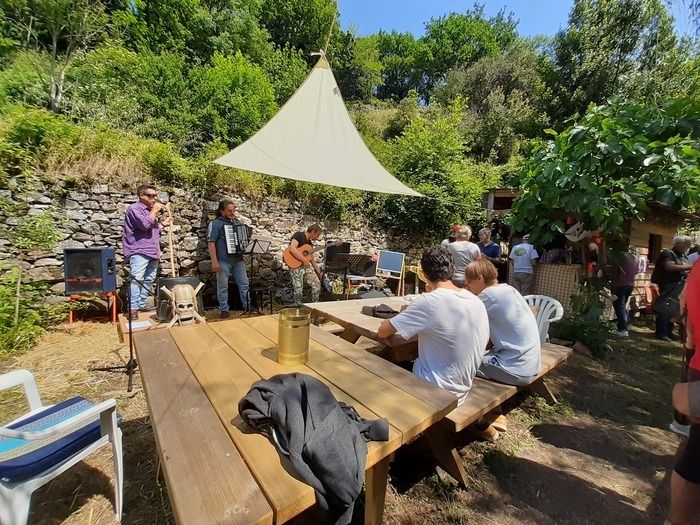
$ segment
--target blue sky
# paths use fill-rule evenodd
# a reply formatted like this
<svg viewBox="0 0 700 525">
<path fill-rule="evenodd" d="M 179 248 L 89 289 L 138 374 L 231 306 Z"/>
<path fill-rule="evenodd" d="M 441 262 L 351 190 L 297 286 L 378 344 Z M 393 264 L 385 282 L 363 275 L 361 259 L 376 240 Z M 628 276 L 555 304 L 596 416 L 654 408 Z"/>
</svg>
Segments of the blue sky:
<svg viewBox="0 0 700 525">
<path fill-rule="evenodd" d="M 464 12 L 475 4 L 470 0 L 338 0 L 342 29 L 348 29 L 354 25 L 358 35 L 367 35 L 383 29 L 389 31 L 395 29 L 401 32 L 410 32 L 417 36 L 424 34 L 424 25 L 430 18 L 437 17 L 453 12 Z M 507 12 L 513 12 L 515 17 L 519 21 L 518 30 L 521 35 L 530 36 L 541 34 L 546 35 L 553 35 L 561 28 L 565 28 L 573 0 L 480 0 L 485 5 L 486 15 L 494 15 L 504 6 Z M 675 1 L 671 11 L 676 19 L 678 31 L 682 33 L 690 33 L 692 29 L 687 19 L 687 13 L 680 3 Z"/>
</svg>

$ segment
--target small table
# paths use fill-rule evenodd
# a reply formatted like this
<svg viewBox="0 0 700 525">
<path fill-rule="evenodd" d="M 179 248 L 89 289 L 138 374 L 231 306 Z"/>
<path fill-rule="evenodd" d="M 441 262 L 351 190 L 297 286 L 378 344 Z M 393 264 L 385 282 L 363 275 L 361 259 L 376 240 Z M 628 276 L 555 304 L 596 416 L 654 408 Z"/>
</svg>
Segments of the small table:
<svg viewBox="0 0 700 525">
<path fill-rule="evenodd" d="M 309 360 L 304 366 L 282 366 L 276 360 L 278 316 L 265 316 L 134 333 L 134 339 L 152 424 L 174 514 L 178 523 L 284 523 L 316 503 L 311 487 L 294 478 L 285 468 L 275 448 L 269 440 L 246 425 L 238 414 L 238 403 L 255 381 L 282 373 L 301 372 L 317 378 L 327 385 L 338 400 L 352 405 L 362 417 L 369 419 L 387 417 L 390 427 L 389 441 L 367 443 L 365 523 L 380 525 L 382 518 L 389 460 L 395 450 L 430 428 L 456 407 L 455 396 L 372 354 L 360 352 L 351 344 L 315 326 L 310 327 Z"/>
<path fill-rule="evenodd" d="M 387 345 L 391 352 L 391 359 L 397 362 L 415 359 L 417 355 L 417 337 L 407 341 L 396 334 L 387 340 L 380 340 L 377 332 L 384 319 L 363 314 L 361 309 L 365 306 L 375 306 L 381 304 L 385 304 L 398 311 L 404 306 L 410 304 L 410 295 L 400 297 L 389 297 L 328 302 L 308 303 L 304 305 L 312 310 L 312 316 L 318 317 L 332 321 L 343 327 L 344 331 L 338 336 L 352 343 L 356 342 L 360 336 L 364 336 Z"/>
</svg>

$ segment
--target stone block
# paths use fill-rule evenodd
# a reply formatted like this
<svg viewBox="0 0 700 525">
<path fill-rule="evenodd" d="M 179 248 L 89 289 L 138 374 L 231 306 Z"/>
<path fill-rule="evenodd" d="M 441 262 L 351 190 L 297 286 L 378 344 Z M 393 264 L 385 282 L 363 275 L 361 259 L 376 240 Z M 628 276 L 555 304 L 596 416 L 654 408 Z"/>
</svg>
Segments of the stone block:
<svg viewBox="0 0 700 525">
<path fill-rule="evenodd" d="M 110 222 L 110 220 L 108 216 L 101 212 L 96 212 L 92 214 L 92 221 L 98 223 L 106 223 Z"/>
<path fill-rule="evenodd" d="M 33 265 L 34 267 L 53 266 L 61 266 L 63 262 L 55 258 L 41 258 L 43 259 L 36 260 Z"/>
<path fill-rule="evenodd" d="M 63 269 L 59 266 L 45 266 L 41 267 L 33 267 L 25 271 L 26 278 L 30 281 L 57 281 L 63 279 Z"/>
</svg>

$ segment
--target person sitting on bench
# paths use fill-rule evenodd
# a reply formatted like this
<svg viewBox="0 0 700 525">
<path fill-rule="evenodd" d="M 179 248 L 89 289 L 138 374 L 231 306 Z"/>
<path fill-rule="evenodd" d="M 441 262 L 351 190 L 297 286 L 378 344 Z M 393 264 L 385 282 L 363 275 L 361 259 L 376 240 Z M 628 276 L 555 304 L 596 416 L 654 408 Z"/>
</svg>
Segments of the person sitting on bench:
<svg viewBox="0 0 700 525">
<path fill-rule="evenodd" d="M 534 381 L 541 370 L 541 355 L 539 329 L 534 314 L 521 294 L 513 286 L 498 283 L 498 272 L 493 263 L 485 259 L 470 262 L 465 271 L 466 289 L 478 297 L 485 305 L 489 321 L 490 339 L 493 346 L 484 356 L 476 376 L 510 385 L 525 386 Z M 497 410 L 483 418 L 470 430 L 484 439 L 492 441 L 498 438 L 500 432 L 507 432 L 507 419 Z"/>
<path fill-rule="evenodd" d="M 452 283 L 454 268 L 450 252 L 445 248 L 438 246 L 424 250 L 421 260 L 421 268 L 427 280 L 426 289 L 429 293 L 422 294 L 401 313 L 383 322 L 378 331 L 378 337 L 386 339 L 397 333 L 406 341 L 418 335 L 418 356 L 413 365 L 413 372 L 424 379 L 455 394 L 460 405 L 464 402 L 486 349 L 489 331 L 486 310 L 482 302 L 469 292 L 459 288 Z"/>
<path fill-rule="evenodd" d="M 490 261 L 482 259 L 470 263 L 466 269 L 466 288 L 478 297 L 484 304 L 488 315 L 490 331 L 490 339 L 494 347 L 487 352 L 477 374 L 481 377 L 516 386 L 525 386 L 535 380 L 541 370 L 541 355 L 539 329 L 534 314 L 521 294 L 513 287 L 505 283 L 499 284 L 497 270 Z"/>
</svg>

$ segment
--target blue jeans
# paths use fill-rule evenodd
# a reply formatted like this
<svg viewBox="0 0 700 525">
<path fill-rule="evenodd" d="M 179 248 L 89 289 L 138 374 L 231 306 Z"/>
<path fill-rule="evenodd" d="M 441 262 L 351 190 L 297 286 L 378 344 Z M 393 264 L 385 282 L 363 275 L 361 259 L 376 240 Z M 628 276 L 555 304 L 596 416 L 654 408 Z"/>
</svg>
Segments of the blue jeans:
<svg viewBox="0 0 700 525">
<path fill-rule="evenodd" d="M 627 303 L 633 291 L 633 287 L 627 286 L 619 286 L 614 288 L 614 292 L 617 298 L 613 302 L 613 307 L 616 315 L 618 331 L 626 331 L 629 325 L 629 321 L 627 307 Z"/>
<path fill-rule="evenodd" d="M 216 272 L 217 288 L 217 297 L 219 301 L 219 307 L 222 312 L 229 312 L 228 295 L 228 288 L 229 278 L 232 274 L 238 287 L 241 303 L 244 310 L 250 310 L 248 293 L 249 291 L 249 282 L 244 261 L 238 261 L 233 263 L 220 259 L 219 262 L 221 268 L 219 272 Z"/>
<path fill-rule="evenodd" d="M 155 259 L 139 254 L 132 254 L 129 259 L 131 280 L 130 291 L 130 309 L 133 310 L 144 308 L 150 291 L 157 274 L 159 260 Z"/>
</svg>

